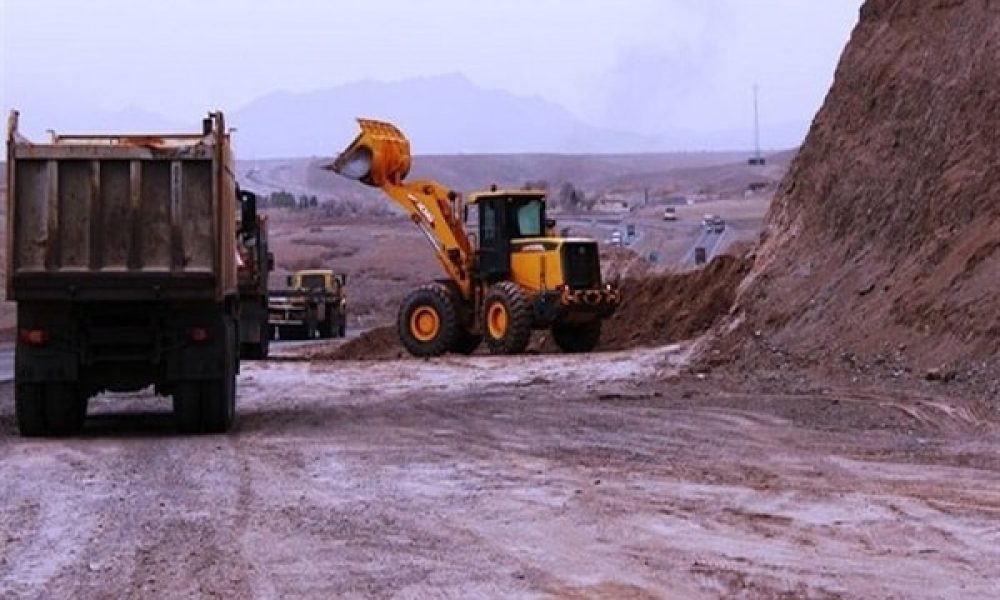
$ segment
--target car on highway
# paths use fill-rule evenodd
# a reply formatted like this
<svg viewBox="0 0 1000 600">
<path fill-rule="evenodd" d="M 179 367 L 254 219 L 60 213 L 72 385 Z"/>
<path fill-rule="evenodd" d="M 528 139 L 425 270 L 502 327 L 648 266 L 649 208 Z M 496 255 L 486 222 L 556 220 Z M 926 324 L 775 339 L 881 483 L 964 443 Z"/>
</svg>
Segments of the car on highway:
<svg viewBox="0 0 1000 600">
<path fill-rule="evenodd" d="M 664 209 L 663 218 L 664 221 L 676 221 L 677 219 L 676 208 L 671 206 Z"/>
<path fill-rule="evenodd" d="M 621 231 L 615 230 L 611 235 L 610 241 L 611 245 L 622 246 L 622 236 Z"/>
<path fill-rule="evenodd" d="M 702 221 L 702 226 L 706 232 L 713 233 L 722 233 L 725 229 L 725 221 L 720 216 L 712 214 L 705 214 Z"/>
</svg>

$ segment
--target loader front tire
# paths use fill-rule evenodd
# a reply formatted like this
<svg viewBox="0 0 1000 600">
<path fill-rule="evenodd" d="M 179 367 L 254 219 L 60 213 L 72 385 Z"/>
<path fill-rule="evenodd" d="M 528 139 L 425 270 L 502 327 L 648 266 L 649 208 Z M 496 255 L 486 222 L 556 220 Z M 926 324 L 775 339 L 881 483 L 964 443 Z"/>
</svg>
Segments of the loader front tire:
<svg viewBox="0 0 1000 600">
<path fill-rule="evenodd" d="M 429 284 L 420 287 L 413 291 L 404 299 L 398 315 L 397 328 L 403 346 L 415 357 L 427 357 L 440 356 L 451 349 L 459 333 L 459 322 L 457 309 L 451 294 L 447 287 L 441 284 Z"/>
<path fill-rule="evenodd" d="M 522 289 L 515 282 L 503 281 L 492 286 L 484 301 L 483 308 L 484 312 L 483 319 L 486 344 L 491 354 L 508 355 L 523 353 L 530 340 L 532 317 L 531 307 Z"/>
</svg>

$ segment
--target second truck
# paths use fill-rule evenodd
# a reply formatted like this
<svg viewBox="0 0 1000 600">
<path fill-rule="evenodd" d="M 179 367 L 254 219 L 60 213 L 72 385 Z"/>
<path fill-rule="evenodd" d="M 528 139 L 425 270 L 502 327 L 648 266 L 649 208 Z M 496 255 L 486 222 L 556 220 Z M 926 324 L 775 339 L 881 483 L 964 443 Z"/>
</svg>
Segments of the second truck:
<svg viewBox="0 0 1000 600">
<path fill-rule="evenodd" d="M 404 300 L 398 314 L 397 328 L 403 345 L 413 356 L 435 356 L 450 352 L 470 354 L 484 341 L 492 354 L 517 354 L 526 350 L 532 329 L 549 329 L 556 344 L 565 352 L 588 352 L 599 344 L 602 321 L 612 315 L 621 301 L 619 289 L 603 282 L 596 240 L 554 236 L 554 222 L 547 219 L 545 192 L 495 189 L 470 195 L 467 201 L 458 193 L 434 181 L 405 181 L 411 166 L 410 143 L 394 125 L 379 121 L 359 119 L 361 133 L 328 168 L 346 177 L 381 189 L 409 215 L 431 244 L 448 277 L 415 289 Z"/>
<path fill-rule="evenodd" d="M 327 269 L 312 269 L 297 271 L 287 277 L 287 289 L 270 291 L 268 306 L 268 320 L 272 337 L 283 340 L 344 337 L 346 333 L 346 308 L 345 277 Z"/>
</svg>

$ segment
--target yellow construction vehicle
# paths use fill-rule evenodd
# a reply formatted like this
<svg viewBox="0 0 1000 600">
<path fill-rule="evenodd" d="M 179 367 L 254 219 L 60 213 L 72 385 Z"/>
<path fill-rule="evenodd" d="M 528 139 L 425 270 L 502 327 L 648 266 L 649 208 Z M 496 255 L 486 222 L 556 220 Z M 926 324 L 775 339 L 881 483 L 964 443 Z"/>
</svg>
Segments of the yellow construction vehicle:
<svg viewBox="0 0 1000 600">
<path fill-rule="evenodd" d="M 411 166 L 410 144 L 393 124 L 359 118 L 361 133 L 327 168 L 346 177 L 380 189 L 406 211 L 428 239 L 448 277 L 413 290 L 403 301 L 398 317 L 398 330 L 402 343 L 413 356 L 435 356 L 450 352 L 470 354 L 484 341 L 492 354 L 518 354 L 526 349 L 532 329 L 550 328 L 556 344 L 565 352 L 592 351 L 599 343 L 602 320 L 612 315 L 621 300 L 617 287 L 602 282 L 597 243 L 589 239 L 555 237 L 553 233 L 555 222 L 547 219 L 545 192 L 495 189 L 470 195 L 467 201 L 458 193 L 434 181 L 405 182 Z"/>
</svg>

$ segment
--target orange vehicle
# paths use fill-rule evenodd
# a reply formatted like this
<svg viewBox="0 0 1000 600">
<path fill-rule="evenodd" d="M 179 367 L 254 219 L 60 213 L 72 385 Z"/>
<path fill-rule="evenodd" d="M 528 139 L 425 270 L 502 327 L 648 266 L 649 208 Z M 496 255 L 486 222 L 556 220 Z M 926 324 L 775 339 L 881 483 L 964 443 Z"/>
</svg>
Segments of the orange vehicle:
<svg viewBox="0 0 1000 600">
<path fill-rule="evenodd" d="M 411 166 L 410 143 L 394 125 L 379 121 L 360 119 L 361 133 L 328 168 L 342 175 L 380 189 L 406 212 L 430 243 L 447 277 L 414 290 L 404 299 L 396 323 L 402 343 L 415 356 L 434 356 L 448 352 L 473 353 L 483 340 L 492 354 L 518 354 L 526 349 L 532 329 L 550 329 L 557 346 L 568 352 L 591 352 L 599 344 L 602 321 L 612 315 L 621 301 L 617 287 L 602 281 L 597 242 L 591 239 L 559 237 L 553 234 L 555 223 L 546 216 L 546 194 L 540 191 L 489 189 L 466 198 L 436 181 L 406 181 Z"/>
</svg>

